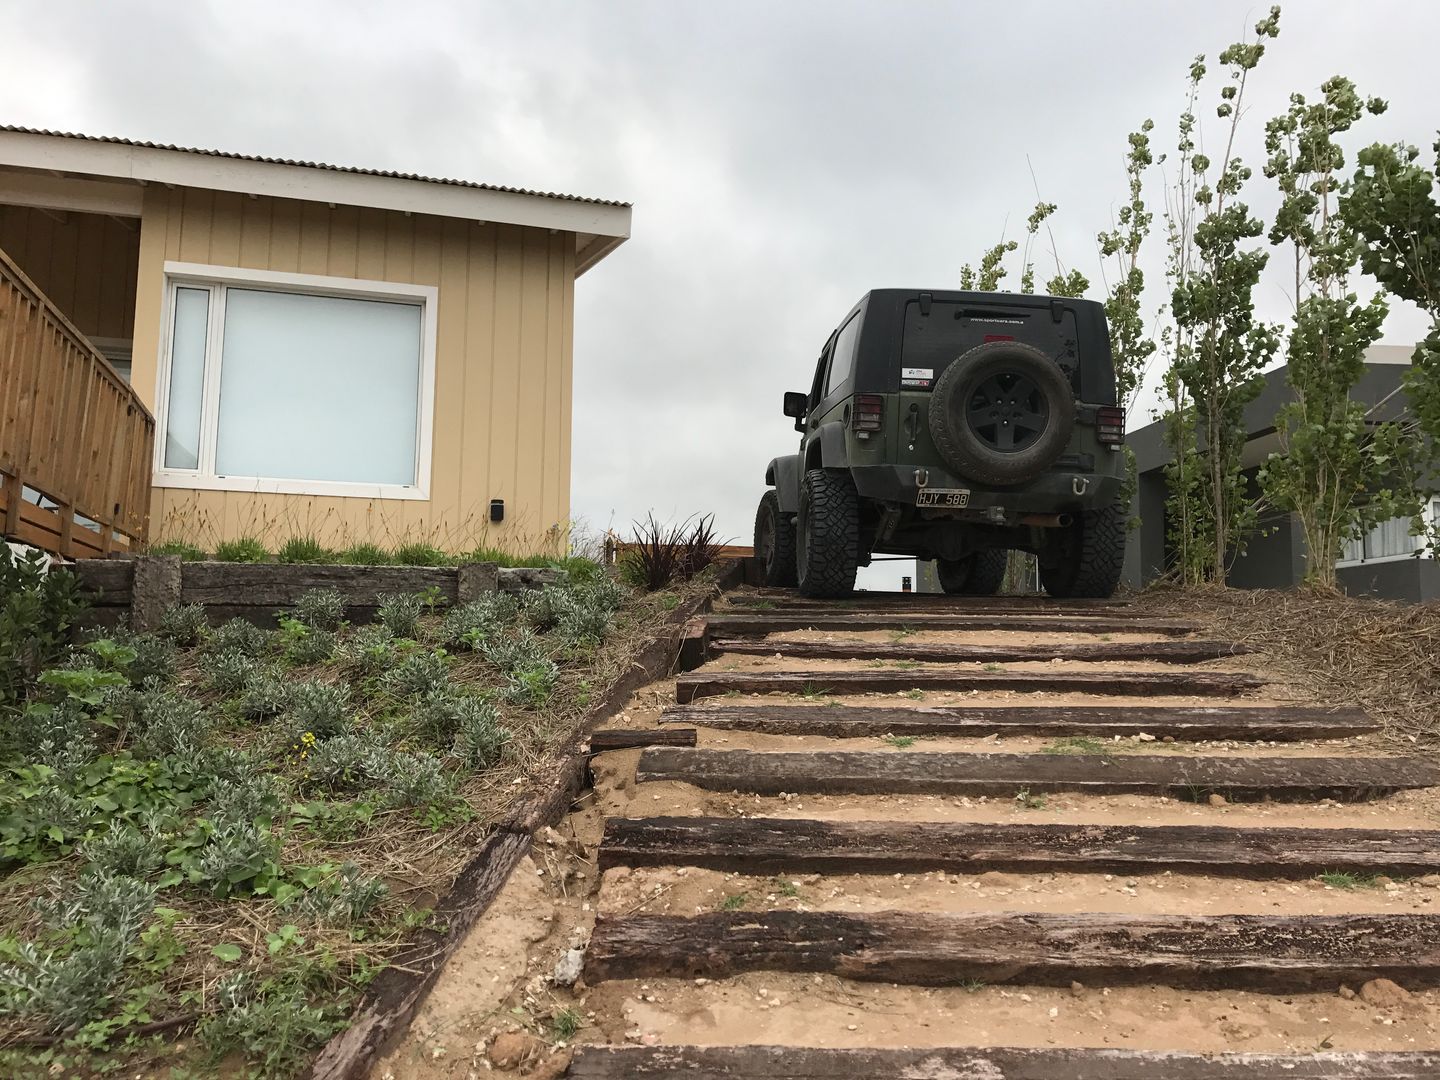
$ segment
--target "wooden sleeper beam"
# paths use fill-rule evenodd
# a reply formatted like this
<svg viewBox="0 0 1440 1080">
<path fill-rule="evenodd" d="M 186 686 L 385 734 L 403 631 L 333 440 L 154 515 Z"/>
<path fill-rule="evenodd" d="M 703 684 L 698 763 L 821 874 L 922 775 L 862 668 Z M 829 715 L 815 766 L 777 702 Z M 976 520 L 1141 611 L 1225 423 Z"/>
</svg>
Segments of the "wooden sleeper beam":
<svg viewBox="0 0 1440 1080">
<path fill-rule="evenodd" d="M 943 614 L 896 611 L 879 612 L 870 611 L 803 612 L 791 614 L 780 612 L 711 615 L 706 618 L 712 635 L 739 636 L 811 629 L 833 631 L 890 630 L 1011 631 L 1065 633 L 1124 633 L 1182 636 L 1199 629 L 1193 622 L 1098 615 L 1053 615 L 1022 613 Z"/>
<path fill-rule="evenodd" d="M 777 655 L 797 659 L 827 659 L 949 663 L 994 663 L 1063 660 L 1082 662 L 1128 661 L 1152 661 L 1179 664 L 1201 663 L 1254 651 L 1248 646 L 1232 642 L 1184 639 L 1149 642 L 1117 642 L 987 645 L 935 643 L 877 643 L 850 639 L 824 642 L 771 640 L 764 638 L 721 638 L 711 641 L 708 652 L 715 654 Z"/>
</svg>

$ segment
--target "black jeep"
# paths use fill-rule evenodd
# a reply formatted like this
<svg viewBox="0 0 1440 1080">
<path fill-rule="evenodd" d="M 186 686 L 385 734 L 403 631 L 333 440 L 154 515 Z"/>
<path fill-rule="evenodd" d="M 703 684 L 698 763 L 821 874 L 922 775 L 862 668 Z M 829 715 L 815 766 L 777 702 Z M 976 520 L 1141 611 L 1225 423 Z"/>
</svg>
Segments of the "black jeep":
<svg viewBox="0 0 1440 1080">
<path fill-rule="evenodd" d="M 810 597 L 842 597 L 853 590 L 857 568 L 881 553 L 935 560 L 946 593 L 992 595 L 1002 583 L 1008 549 L 1035 553 L 1045 589 L 1056 597 L 1107 597 L 1117 588 L 1123 560 L 1128 508 L 1120 504 L 1124 475 L 1124 412 L 1118 405 L 1104 306 L 1094 301 L 1036 295 L 885 289 L 866 294 L 831 335 L 820 355 L 810 392 L 785 394 L 784 409 L 802 435 L 799 452 L 770 462 L 755 525 L 755 548 L 769 586 L 796 586 Z"/>
</svg>

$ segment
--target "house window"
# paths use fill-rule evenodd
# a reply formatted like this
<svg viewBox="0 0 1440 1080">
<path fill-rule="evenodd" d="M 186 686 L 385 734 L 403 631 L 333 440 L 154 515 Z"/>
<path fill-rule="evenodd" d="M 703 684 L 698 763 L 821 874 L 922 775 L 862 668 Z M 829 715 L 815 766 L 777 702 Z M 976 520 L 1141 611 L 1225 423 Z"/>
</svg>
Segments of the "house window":
<svg viewBox="0 0 1440 1080">
<path fill-rule="evenodd" d="M 434 288 L 167 263 L 167 310 L 159 380 L 160 420 L 157 485 L 265 492 L 395 498 L 426 498 L 433 388 L 435 295 Z"/>
<path fill-rule="evenodd" d="M 1362 536 L 1346 542 L 1338 565 L 1344 565 L 1387 559 L 1411 557 L 1425 548 L 1425 537 L 1412 534 L 1413 518 L 1405 516 L 1390 519 L 1377 525 Z"/>
</svg>

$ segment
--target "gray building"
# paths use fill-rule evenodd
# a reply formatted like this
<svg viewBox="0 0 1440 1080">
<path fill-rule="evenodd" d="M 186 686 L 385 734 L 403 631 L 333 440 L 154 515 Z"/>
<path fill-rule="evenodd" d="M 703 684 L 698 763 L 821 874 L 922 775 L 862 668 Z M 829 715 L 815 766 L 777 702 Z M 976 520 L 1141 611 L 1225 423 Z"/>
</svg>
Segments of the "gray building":
<svg viewBox="0 0 1440 1080">
<path fill-rule="evenodd" d="M 1339 584 L 1348 592 L 1417 602 L 1440 599 L 1440 564 L 1424 551 L 1423 538 L 1412 535 L 1409 517 L 1383 523 L 1348 546 L 1337 564 Z M 1164 442 L 1162 421 L 1131 432 L 1127 441 L 1135 453 L 1138 473 L 1135 512 L 1140 521 L 1128 544 L 1124 583 L 1138 588 L 1164 574 L 1170 562 L 1166 534 L 1166 486 L 1164 467 L 1172 458 Z M 1292 515 L 1281 511 L 1262 512 L 1259 530 L 1248 539 L 1244 552 L 1232 561 L 1228 579 L 1230 585 L 1244 588 L 1287 587 L 1302 581 L 1309 556 L 1302 532 Z M 1404 346 L 1374 346 L 1367 351 L 1364 374 L 1352 393 L 1355 400 L 1376 405 L 1375 420 L 1393 419 L 1408 407 L 1401 387 L 1413 350 Z M 1279 409 L 1293 397 L 1283 368 L 1266 373 L 1264 391 L 1245 409 L 1247 440 L 1242 461 L 1248 481 L 1254 486 L 1257 468 L 1281 446 L 1274 422 Z M 1425 518 L 1434 525 L 1440 500 L 1427 500 Z"/>
</svg>

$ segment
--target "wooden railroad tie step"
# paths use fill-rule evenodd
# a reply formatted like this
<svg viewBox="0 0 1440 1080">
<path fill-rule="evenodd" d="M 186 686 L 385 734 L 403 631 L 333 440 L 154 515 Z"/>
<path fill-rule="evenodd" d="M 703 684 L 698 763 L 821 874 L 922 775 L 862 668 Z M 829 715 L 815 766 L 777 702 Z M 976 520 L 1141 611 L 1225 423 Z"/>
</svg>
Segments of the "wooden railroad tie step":
<svg viewBox="0 0 1440 1080">
<path fill-rule="evenodd" d="M 827 659 L 965 663 L 1047 661 L 1057 659 L 1085 662 L 1120 661 L 1154 661 L 1178 664 L 1198 663 L 1253 652 L 1249 646 L 1233 642 L 1182 639 L 1151 642 L 1097 642 L 1091 643 L 984 645 L 933 643 L 882 643 L 848 640 L 823 642 L 807 641 L 777 641 L 758 638 L 721 638 L 710 641 L 710 653 L 777 655 L 799 659 Z"/>
<path fill-rule="evenodd" d="M 1145 696 L 1232 696 L 1263 687 L 1267 681 L 1247 673 L 1184 670 L 1174 671 L 1091 671 L 1061 670 L 989 671 L 933 668 L 904 670 L 898 669 L 782 671 L 699 671 L 681 674 L 676 679 L 676 701 L 683 704 L 698 698 L 736 692 L 742 694 L 825 694 L 895 693 L 912 690 L 1045 692 Z"/>
<path fill-rule="evenodd" d="M 811 629 L 825 631 L 918 630 L 1047 632 L 1054 633 L 1124 633 L 1181 636 L 1197 631 L 1196 623 L 1185 621 L 1080 615 L 1046 615 L 1023 613 L 946 614 L 862 611 L 845 612 L 721 614 L 706 617 L 712 636 L 741 636 Z"/>
<path fill-rule="evenodd" d="M 1410 989 L 1440 985 L 1440 915 L 1224 916 L 1011 913 L 936 914 L 895 911 L 864 913 L 769 910 L 712 912 L 691 917 L 647 915 L 597 919 L 586 954 L 584 976 L 591 986 L 605 980 L 641 978 L 725 978 L 749 972 L 831 973 L 848 979 L 934 986 L 973 982 L 1068 986 L 1073 981 L 1099 986 L 1157 984 L 1181 988 L 1248 989 L 1292 993 L 1387 977 Z"/>
<path fill-rule="evenodd" d="M 664 745 L 692 747 L 696 745 L 697 735 L 695 728 L 670 727 L 651 729 L 602 729 L 592 732 L 589 738 L 589 749 L 591 753 L 628 749 L 656 745 Z"/>
<path fill-rule="evenodd" d="M 864 593 L 840 600 L 821 600 L 802 597 L 794 593 L 757 594 L 731 593 L 724 598 L 730 609 L 761 612 L 822 611 L 904 611 L 950 613 L 985 613 L 1000 612 L 1064 614 L 1075 613 L 1126 616 L 1133 610 L 1130 601 L 1121 599 L 1087 599 L 1081 598 L 1058 600 L 1046 597 L 994 596 L 988 597 L 947 596 L 938 594 Z"/>
<path fill-rule="evenodd" d="M 1375 732 L 1381 726 L 1358 708 L 1331 709 L 1282 706 L 1159 706 L 1140 703 L 1122 706 L 1048 706 L 902 707 L 826 705 L 723 705 L 708 700 L 702 703 L 667 707 L 660 717 L 661 724 L 680 724 L 781 735 L 820 735 L 845 738 L 876 737 L 886 735 L 1001 736 L 1130 736 L 1142 733 L 1185 741 L 1218 740 L 1298 741 L 1341 737 Z"/>
<path fill-rule="evenodd" d="M 1419 876 L 1440 871 L 1440 832 L 1374 829 L 1233 828 L 1210 826 L 1136 826 L 813 820 L 772 818 L 655 817 L 608 819 L 599 853 L 599 866 L 693 866 L 748 874 L 821 873 L 826 875 L 1005 871 L 1013 872 L 1138 873 L 1167 871 L 1249 878 L 1304 877 L 1327 871 Z"/>
<path fill-rule="evenodd" d="M 1440 1074 L 1440 1052 L 1322 1052 L 1313 1054 L 1195 1053 L 1101 1049 L 961 1048 L 903 1049 L 823 1049 L 787 1046 L 705 1046 L 577 1046 L 567 1076 L 573 1080 L 882 1080 L 1224 1080 L 1431 1080 Z"/>
<path fill-rule="evenodd" d="M 1248 801 L 1268 797 L 1281 801 L 1370 798 L 1398 790 L 1440 786 L 1440 766 L 1415 757 L 1335 757 L 1321 758 L 1118 754 L 1114 755 L 1016 754 L 906 751 L 766 752 L 659 747 L 643 750 L 637 769 L 636 782 L 677 781 L 712 790 L 763 794 L 924 794 L 1013 796 L 1019 793 L 1145 794 L 1200 799 L 1212 794 Z"/>
</svg>

